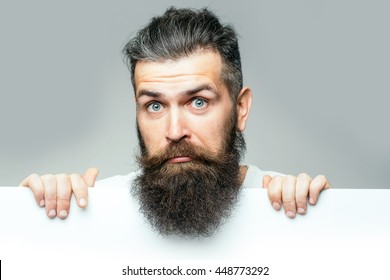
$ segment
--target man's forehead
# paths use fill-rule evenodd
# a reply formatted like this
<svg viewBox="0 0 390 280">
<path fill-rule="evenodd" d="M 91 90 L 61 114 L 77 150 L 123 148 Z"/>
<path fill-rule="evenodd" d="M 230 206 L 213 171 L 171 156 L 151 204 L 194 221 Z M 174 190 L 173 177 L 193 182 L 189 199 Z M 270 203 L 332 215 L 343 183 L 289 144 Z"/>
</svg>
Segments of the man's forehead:
<svg viewBox="0 0 390 280">
<path fill-rule="evenodd" d="M 175 60 L 165 60 L 160 62 L 150 61 L 141 61 L 137 62 L 134 75 L 135 83 L 137 91 L 145 87 L 162 84 L 170 85 L 191 83 L 209 83 L 217 85 L 221 83 L 221 78 L 222 63 L 220 55 L 218 53 L 211 51 L 203 51 Z"/>
</svg>

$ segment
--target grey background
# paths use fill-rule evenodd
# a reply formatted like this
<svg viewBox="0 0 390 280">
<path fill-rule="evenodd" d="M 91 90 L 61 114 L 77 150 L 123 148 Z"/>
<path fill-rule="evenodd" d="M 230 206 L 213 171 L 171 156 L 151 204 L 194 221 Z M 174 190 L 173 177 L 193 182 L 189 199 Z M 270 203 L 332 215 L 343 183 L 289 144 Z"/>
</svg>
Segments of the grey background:
<svg viewBox="0 0 390 280">
<path fill-rule="evenodd" d="M 304 171 L 312 175 L 325 174 L 336 188 L 390 188 L 388 177 L 390 167 L 389 96 L 390 57 L 389 18 L 390 2 L 384 1 L 147 1 L 42 1 L 16 1 L 0 0 L 0 185 L 16 185 L 30 173 L 82 172 L 90 166 L 97 166 L 101 172 L 99 178 L 128 173 L 137 168 L 133 156 L 136 145 L 134 100 L 127 69 L 122 60 L 121 49 L 128 39 L 154 15 L 159 15 L 170 5 L 195 8 L 207 6 L 217 13 L 224 22 L 232 23 L 239 33 L 245 84 L 251 87 L 254 93 L 254 102 L 246 134 L 248 149 L 245 161 L 266 170 L 272 170 L 295 175 Z"/>
</svg>

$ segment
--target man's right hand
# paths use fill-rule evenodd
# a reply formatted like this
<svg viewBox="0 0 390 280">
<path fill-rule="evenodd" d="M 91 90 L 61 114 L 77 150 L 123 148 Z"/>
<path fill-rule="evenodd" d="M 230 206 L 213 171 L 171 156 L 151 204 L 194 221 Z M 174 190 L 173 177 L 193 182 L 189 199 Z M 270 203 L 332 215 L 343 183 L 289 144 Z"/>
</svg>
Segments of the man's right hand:
<svg viewBox="0 0 390 280">
<path fill-rule="evenodd" d="M 75 196 L 78 206 L 82 208 L 86 207 L 88 203 L 88 187 L 93 187 L 99 172 L 97 168 L 89 168 L 84 175 L 77 174 L 75 173 L 70 175 L 64 174 L 58 174 L 56 175 L 48 174 L 41 176 L 36 174 L 32 174 L 25 178 L 20 184 L 20 186 L 31 188 L 37 203 L 41 208 L 45 206 L 46 212 L 49 218 L 54 218 L 58 215 L 62 220 L 68 216 L 70 207 L 70 200 L 73 192 Z"/>
</svg>

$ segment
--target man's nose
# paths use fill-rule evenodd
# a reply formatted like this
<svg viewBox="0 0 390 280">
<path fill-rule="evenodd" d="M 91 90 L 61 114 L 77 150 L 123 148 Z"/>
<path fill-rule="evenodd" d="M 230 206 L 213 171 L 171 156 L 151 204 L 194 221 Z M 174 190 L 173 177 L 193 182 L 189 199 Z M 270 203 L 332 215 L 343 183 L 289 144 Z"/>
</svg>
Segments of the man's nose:
<svg viewBox="0 0 390 280">
<path fill-rule="evenodd" d="M 176 108 L 178 109 L 172 109 L 169 114 L 168 119 L 168 127 L 166 135 L 166 137 L 169 141 L 178 142 L 185 138 L 189 136 L 188 134 L 188 130 L 186 124 L 186 120 L 184 114 L 180 112 L 180 109 Z"/>
</svg>

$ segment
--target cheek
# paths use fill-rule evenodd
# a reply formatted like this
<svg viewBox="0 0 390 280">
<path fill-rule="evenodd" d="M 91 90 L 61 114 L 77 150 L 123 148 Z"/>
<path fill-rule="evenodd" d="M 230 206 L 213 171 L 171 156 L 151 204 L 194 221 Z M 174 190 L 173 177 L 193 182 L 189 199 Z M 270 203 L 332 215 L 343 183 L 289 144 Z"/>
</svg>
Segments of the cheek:
<svg viewBox="0 0 390 280">
<path fill-rule="evenodd" d="M 216 153 L 217 153 L 221 150 L 222 146 L 226 133 L 226 121 L 221 119 L 222 120 L 217 120 L 216 118 L 212 118 L 203 122 L 198 122 L 198 125 L 194 128 L 193 133 L 200 141 L 203 146 Z"/>
<path fill-rule="evenodd" d="M 158 126 L 158 125 L 154 126 L 152 123 L 148 122 L 147 126 L 141 121 L 143 120 L 139 120 L 138 123 L 139 130 L 143 140 L 145 146 L 148 152 L 152 154 L 159 150 L 160 148 L 160 144 L 162 143 L 161 139 L 163 139 L 163 135 L 161 129 L 162 126 Z"/>
</svg>

